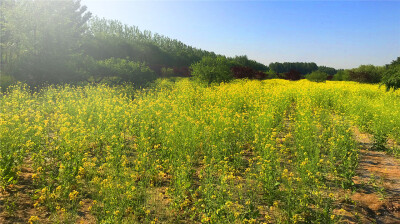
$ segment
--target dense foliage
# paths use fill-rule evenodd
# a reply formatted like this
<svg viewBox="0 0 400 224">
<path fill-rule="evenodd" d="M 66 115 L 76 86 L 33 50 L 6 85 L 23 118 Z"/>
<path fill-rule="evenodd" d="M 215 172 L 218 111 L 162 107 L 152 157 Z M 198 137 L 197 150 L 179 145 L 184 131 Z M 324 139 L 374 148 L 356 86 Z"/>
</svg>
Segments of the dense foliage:
<svg viewBox="0 0 400 224">
<path fill-rule="evenodd" d="M 338 72 L 335 68 L 324 66 L 318 66 L 318 71 L 325 73 L 329 76 L 333 76 L 334 75 Z"/>
<path fill-rule="evenodd" d="M 134 61 L 141 61 L 153 66 L 160 65 L 167 67 L 178 66 L 188 66 L 206 56 L 215 56 L 214 52 L 209 52 L 191 47 L 177 40 L 166 37 L 146 30 L 144 31 L 139 30 L 138 27 L 125 25 L 118 21 L 114 20 L 101 19 L 96 17 L 90 20 L 89 27 L 89 35 L 83 47 L 86 53 L 96 59 L 106 59 L 111 57 L 120 58 L 128 58 Z"/>
<path fill-rule="evenodd" d="M 19 80 L 23 80 L 33 84 L 37 84 L 45 82 L 53 83 L 73 81 L 86 78 L 79 72 L 81 64 L 80 47 L 82 43 L 82 38 L 86 30 L 86 23 L 92 14 L 86 12 L 86 7 L 80 5 L 79 1 L 49 1 L 45 0 L 27 1 L 6 0 L 1 2 L 1 50 L 1 67 L 3 72 L 14 77 Z"/>
<path fill-rule="evenodd" d="M 238 79 L 245 78 L 254 79 L 252 78 L 259 79 L 263 79 L 266 77 L 266 73 L 259 71 L 257 71 L 250 67 L 235 66 L 231 68 L 231 72 L 233 73 L 234 78 Z"/>
<path fill-rule="evenodd" d="M 303 77 L 299 71 L 293 69 L 288 72 L 283 73 L 279 74 L 279 77 L 283 79 L 294 81 L 299 80 Z"/>
<path fill-rule="evenodd" d="M 190 67 L 192 71 L 192 76 L 196 79 L 209 84 L 214 83 L 226 82 L 233 79 L 233 75 L 231 71 L 231 64 L 229 60 L 221 56 L 217 57 L 213 57 L 207 56 L 209 57 L 203 57 L 201 61 L 198 62 L 191 65 Z"/>
<path fill-rule="evenodd" d="M 319 82 L 325 82 L 327 79 L 328 78 L 328 74 L 322 71 L 318 70 L 316 71 L 315 71 L 311 73 L 306 75 L 305 78 L 310 81 Z"/>
<path fill-rule="evenodd" d="M 383 84 L 385 85 L 388 91 L 392 89 L 395 90 L 396 90 L 400 88 L 400 57 L 398 57 L 397 60 L 391 61 L 393 62 L 389 65 L 387 65 L 387 69 L 383 72 L 382 77 L 383 75 L 382 80 Z"/>
<path fill-rule="evenodd" d="M 157 77 L 155 73 L 147 66 L 143 63 L 130 61 L 125 59 L 115 58 L 110 58 L 105 60 L 97 61 L 93 69 L 92 74 L 96 75 L 91 77 L 97 82 L 103 80 L 108 80 L 112 79 L 113 84 L 121 84 L 125 82 L 128 82 L 143 86 L 148 83 L 155 80 Z"/>
<path fill-rule="evenodd" d="M 303 75 L 308 74 L 318 69 L 318 67 L 316 63 L 298 62 L 286 62 L 282 63 L 276 62 L 274 63 L 270 63 L 269 65 L 269 69 L 277 73 L 287 73 L 293 71 L 299 72 L 299 73 Z"/>
<path fill-rule="evenodd" d="M 350 75 L 348 70 L 340 70 L 333 76 L 333 80 L 336 81 L 350 81 Z"/>
<path fill-rule="evenodd" d="M 228 58 L 233 61 L 234 66 L 245 67 L 251 68 L 251 69 L 255 71 L 264 72 L 268 70 L 268 67 L 265 65 L 260 63 L 253 60 L 248 59 L 247 56 L 237 56 L 233 58 Z"/>
<path fill-rule="evenodd" d="M 375 66 L 371 65 L 362 65 L 357 68 L 356 68 L 349 70 L 349 76 L 351 81 L 354 81 L 364 83 L 379 83 L 381 80 L 383 70 L 384 72 L 384 67 Z"/>
</svg>

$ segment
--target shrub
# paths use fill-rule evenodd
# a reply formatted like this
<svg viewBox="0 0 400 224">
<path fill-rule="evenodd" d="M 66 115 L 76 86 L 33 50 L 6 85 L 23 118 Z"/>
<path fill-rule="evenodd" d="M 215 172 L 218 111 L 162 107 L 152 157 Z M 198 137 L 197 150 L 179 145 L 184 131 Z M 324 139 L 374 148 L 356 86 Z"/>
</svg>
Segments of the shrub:
<svg viewBox="0 0 400 224">
<path fill-rule="evenodd" d="M 256 71 L 254 75 L 254 78 L 257 79 L 261 80 L 266 78 L 267 77 L 266 73 L 260 71 Z"/>
<path fill-rule="evenodd" d="M 255 70 L 249 67 L 239 66 L 235 66 L 231 68 L 231 72 L 233 73 L 234 78 L 240 79 L 241 78 L 249 78 L 249 79 L 253 78 L 255 71 Z"/>
<path fill-rule="evenodd" d="M 111 58 L 101 61 L 97 61 L 97 65 L 95 69 L 92 73 L 97 79 L 95 80 L 106 80 L 107 83 L 119 84 L 123 82 L 131 82 L 137 85 L 144 85 L 149 82 L 154 81 L 157 77 L 155 73 L 146 65 L 140 62 L 135 62 L 124 59 L 116 58 Z M 115 77 L 117 78 L 110 78 Z"/>
<path fill-rule="evenodd" d="M 267 76 L 266 75 L 264 72 L 258 71 L 250 67 L 242 66 L 235 66 L 231 68 L 231 72 L 233 73 L 234 78 L 241 78 L 258 79 L 263 79 Z"/>
<path fill-rule="evenodd" d="M 348 70 L 342 70 L 340 71 L 339 71 L 334 75 L 332 80 L 337 81 L 349 81 L 350 79 L 350 75 Z"/>
<path fill-rule="evenodd" d="M 288 80 L 294 81 L 299 80 L 302 78 L 301 73 L 299 71 L 295 70 L 289 70 L 291 71 L 281 74 L 280 73 L 281 78 Z"/>
<path fill-rule="evenodd" d="M 320 71 L 316 70 L 318 71 L 315 71 L 305 76 L 306 79 L 310 81 L 317 82 L 325 82 L 327 80 L 328 76 L 328 74 L 324 72 Z"/>
<path fill-rule="evenodd" d="M 278 74 L 275 72 L 271 70 L 268 71 L 264 74 L 266 74 L 266 78 L 269 79 L 275 79 L 279 78 Z"/>
<path fill-rule="evenodd" d="M 225 82 L 229 81 L 233 79 L 233 74 L 231 73 L 229 61 L 224 57 L 221 56 L 217 57 L 213 57 L 207 56 L 202 58 L 202 60 L 191 65 L 190 67 L 192 71 L 192 76 L 200 81 L 208 83 L 208 84 Z"/>
</svg>

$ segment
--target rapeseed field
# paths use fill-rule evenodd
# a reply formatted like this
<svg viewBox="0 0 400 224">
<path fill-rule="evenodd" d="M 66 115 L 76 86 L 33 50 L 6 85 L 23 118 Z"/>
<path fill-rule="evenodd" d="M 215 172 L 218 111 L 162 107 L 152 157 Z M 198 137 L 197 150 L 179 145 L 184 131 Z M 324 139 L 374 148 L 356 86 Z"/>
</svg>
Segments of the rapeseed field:
<svg viewBox="0 0 400 224">
<path fill-rule="evenodd" d="M 30 223 L 54 222 L 63 223 L 90 222 L 107 223 L 337 223 L 341 220 L 336 202 L 342 189 L 351 189 L 360 151 L 353 134 L 354 126 L 374 136 L 374 147 L 400 156 L 400 92 L 387 92 L 378 85 L 361 84 L 353 82 L 337 82 L 315 83 L 304 80 L 294 82 L 283 80 L 238 80 L 225 84 L 204 86 L 188 79 L 175 81 L 159 80 L 149 89 L 137 90 L 130 86 L 87 85 L 82 87 L 65 86 L 50 86 L 34 93 L 24 84 L 14 85 L 0 96 L 0 186 L 3 192 L 14 192 L 23 175 L 28 175 L 33 193 L 30 199 L 36 213 L 27 218 Z M 10 207 L 10 216 L 15 211 Z"/>
</svg>

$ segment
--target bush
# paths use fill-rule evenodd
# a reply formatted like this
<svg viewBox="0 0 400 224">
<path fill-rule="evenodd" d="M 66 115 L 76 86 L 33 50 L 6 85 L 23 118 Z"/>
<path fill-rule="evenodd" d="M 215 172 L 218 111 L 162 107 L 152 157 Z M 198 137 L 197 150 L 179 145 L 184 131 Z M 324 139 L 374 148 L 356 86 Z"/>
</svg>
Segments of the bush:
<svg viewBox="0 0 400 224">
<path fill-rule="evenodd" d="M 288 80 L 294 81 L 299 80 L 303 77 L 302 76 L 300 72 L 296 70 L 291 70 L 288 72 L 280 74 L 281 78 Z"/>
<path fill-rule="evenodd" d="M 337 81 L 350 81 L 350 75 L 348 70 L 343 70 L 339 71 L 334 75 L 332 80 Z"/>
<path fill-rule="evenodd" d="M 328 74 L 324 72 L 320 71 L 316 70 L 318 71 L 315 71 L 305 76 L 306 79 L 310 81 L 317 82 L 325 82 L 327 80 L 328 76 Z"/>
<path fill-rule="evenodd" d="M 239 66 L 235 66 L 231 68 L 231 72 L 233 73 L 234 78 L 240 79 L 241 78 L 249 78 L 249 79 L 253 78 L 256 72 L 255 70 L 250 67 Z"/>
<path fill-rule="evenodd" d="M 250 67 L 242 66 L 235 66 L 231 68 L 231 72 L 233 73 L 234 78 L 241 78 L 258 79 L 263 79 L 267 76 L 266 75 L 264 72 L 258 71 Z"/>
<path fill-rule="evenodd" d="M 233 79 L 233 74 L 231 73 L 229 61 L 224 57 L 213 57 L 207 56 L 202 58 L 202 60 L 198 62 L 191 65 L 190 67 L 192 71 L 192 76 L 200 81 L 208 83 L 208 84 L 225 82 L 229 81 Z"/>
<path fill-rule="evenodd" d="M 260 71 L 256 71 L 253 77 L 254 78 L 260 80 L 262 80 L 266 78 L 267 77 L 266 73 Z"/>
<path fill-rule="evenodd" d="M 103 80 L 109 83 L 115 84 L 119 84 L 123 82 L 131 82 L 137 85 L 144 85 L 149 82 L 154 81 L 157 77 L 155 73 L 146 65 L 140 62 L 135 62 L 124 59 L 116 58 L 112 58 L 100 61 L 97 61 L 97 65 L 93 71 L 91 72 L 94 76 L 96 81 Z"/>
<path fill-rule="evenodd" d="M 279 78 L 278 74 L 275 72 L 270 70 L 265 73 L 266 75 L 266 79 L 275 79 Z"/>
</svg>

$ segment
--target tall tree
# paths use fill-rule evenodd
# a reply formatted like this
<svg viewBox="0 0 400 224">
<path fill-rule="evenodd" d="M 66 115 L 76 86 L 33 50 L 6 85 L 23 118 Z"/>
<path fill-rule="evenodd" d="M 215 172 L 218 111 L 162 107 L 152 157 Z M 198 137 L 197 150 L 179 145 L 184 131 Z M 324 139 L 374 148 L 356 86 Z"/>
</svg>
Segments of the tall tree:
<svg viewBox="0 0 400 224">
<path fill-rule="evenodd" d="M 338 71 L 334 68 L 325 66 L 318 66 L 318 71 L 325 73 L 332 76 L 336 74 L 337 72 Z"/>
<path fill-rule="evenodd" d="M 21 80 L 24 80 L 34 84 L 45 80 L 51 82 L 69 81 L 77 78 L 76 64 L 79 60 L 76 58 L 80 53 L 81 42 L 83 34 L 87 31 L 86 24 L 92 13 L 86 12 L 87 8 L 81 5 L 79 0 L 65 0 L 59 1 L 53 0 L 7 0 L 1 7 L 3 17 L 1 26 L 2 30 L 5 34 L 5 38 L 1 38 L 2 54 L 2 58 L 5 64 L 5 72 L 10 74 Z"/>
<path fill-rule="evenodd" d="M 385 71 L 383 72 L 382 83 L 387 86 L 386 87 L 388 91 L 392 89 L 395 91 L 395 90 L 400 89 L 400 57 L 397 58 L 397 59 L 391 62 L 391 64 L 387 65 Z"/>
</svg>

